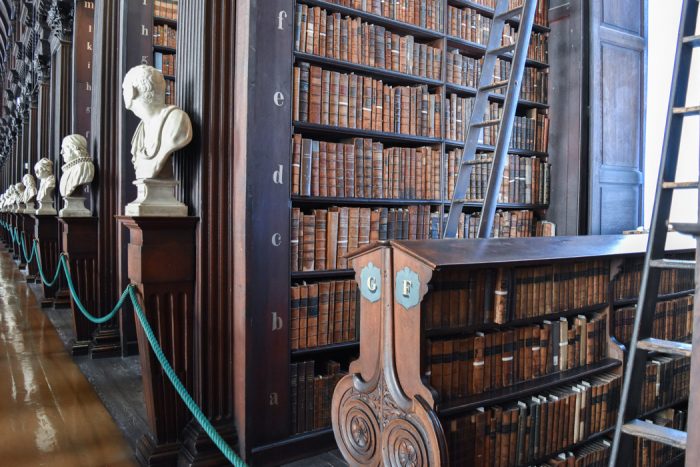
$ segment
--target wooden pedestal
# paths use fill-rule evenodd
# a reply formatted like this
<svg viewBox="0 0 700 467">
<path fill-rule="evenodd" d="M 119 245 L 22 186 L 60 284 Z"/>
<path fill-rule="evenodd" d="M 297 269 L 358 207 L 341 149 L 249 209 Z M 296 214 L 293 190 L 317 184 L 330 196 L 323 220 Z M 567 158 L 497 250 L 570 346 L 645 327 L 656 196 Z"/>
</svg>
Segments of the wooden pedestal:
<svg viewBox="0 0 700 467">
<path fill-rule="evenodd" d="M 35 238 L 39 239 L 39 253 L 44 274 L 47 280 L 51 280 L 55 273 L 60 252 L 58 234 L 58 223 L 57 218 L 53 215 L 32 215 L 35 222 Z M 44 295 L 41 303 L 43 308 L 52 306 L 58 289 L 58 284 L 48 287 L 42 284 Z"/>
<path fill-rule="evenodd" d="M 76 292 L 80 300 L 87 310 L 94 314 L 99 314 L 103 311 L 98 310 L 97 255 L 97 218 L 93 217 L 79 218 L 58 218 L 62 226 L 62 249 L 68 256 L 68 265 Z M 83 316 L 83 315 L 71 297 L 71 305 L 73 316 L 74 341 L 72 345 L 72 355 L 87 355 L 96 326 Z"/>
<path fill-rule="evenodd" d="M 9 225 L 14 233 L 14 229 L 18 227 L 18 214 L 14 213 L 9 213 Z M 18 255 L 19 249 L 17 243 L 12 243 L 11 250 L 12 256 L 14 260 L 20 260 Z"/>
<path fill-rule="evenodd" d="M 30 256 L 34 245 L 35 231 L 35 220 L 30 214 L 24 214 L 24 234 L 26 249 Z M 28 274 L 26 278 L 28 283 L 35 283 L 39 275 L 36 259 L 32 257 L 32 261 L 28 265 Z"/>
<path fill-rule="evenodd" d="M 28 240 L 25 230 L 25 218 L 29 216 L 23 213 L 16 214 L 17 220 L 17 231 L 19 235 L 19 239 L 20 243 L 17 247 L 17 253 L 19 262 L 18 266 L 21 270 L 25 270 L 27 267 L 26 260 L 22 250 L 21 241 L 23 240 L 28 251 L 29 247 Z"/>
<path fill-rule="evenodd" d="M 145 314 L 166 356 L 188 391 L 192 393 L 194 385 L 194 366 L 193 337 L 195 266 L 195 227 L 198 219 L 192 217 L 178 218 L 116 217 L 130 232 L 130 242 L 128 246 L 128 271 L 131 282 L 137 286 Z M 142 465 L 175 465 L 180 449 L 179 439 L 192 416 L 178 396 L 153 353 L 137 318 L 137 333 L 147 414 L 151 431 L 138 443 L 136 457 Z"/>
<path fill-rule="evenodd" d="M 7 229 L 2 228 L 0 234 L 0 238 L 5 246 L 10 250 L 12 246 L 11 237 Z M 0 213 L 0 218 L 5 224 L 9 223 L 10 219 L 10 213 Z"/>
</svg>

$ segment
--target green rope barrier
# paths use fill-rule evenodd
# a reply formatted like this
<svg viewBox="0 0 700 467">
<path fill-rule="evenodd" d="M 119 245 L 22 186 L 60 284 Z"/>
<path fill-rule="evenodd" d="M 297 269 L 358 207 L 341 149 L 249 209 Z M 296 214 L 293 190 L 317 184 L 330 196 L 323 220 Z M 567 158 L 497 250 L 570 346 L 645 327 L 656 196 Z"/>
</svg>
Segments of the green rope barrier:
<svg viewBox="0 0 700 467">
<path fill-rule="evenodd" d="M 140 304 L 133 284 L 129 284 L 122 294 L 118 302 L 109 314 L 102 317 L 96 317 L 87 310 L 78 297 L 66 259 L 66 255 L 61 253 L 54 278 L 50 282 L 46 280 L 41 263 L 40 257 L 37 253 L 38 240 L 36 238 L 32 252 L 32 258 L 26 262 L 28 263 L 35 258 L 40 276 L 44 284 L 50 287 L 54 285 L 59 277 L 59 273 L 63 270 L 73 301 L 82 314 L 90 321 L 97 324 L 101 324 L 110 320 L 122 309 L 127 297 L 129 297 L 148 341 L 156 357 L 174 388 L 188 409 L 212 441 L 231 464 L 237 467 L 246 467 L 246 463 L 242 460 L 216 430 L 201 409 L 192 398 L 172 367 L 163 352 Z M 23 251 L 26 258 L 26 249 L 22 238 Z"/>
<path fill-rule="evenodd" d="M 26 250 L 26 246 L 25 241 L 23 236 L 21 239 L 21 246 L 22 252 L 24 255 L 25 260 L 27 264 L 30 264 L 35 256 L 37 251 L 37 244 L 36 239 L 33 243 L 33 245 L 31 255 L 27 255 Z"/>
</svg>

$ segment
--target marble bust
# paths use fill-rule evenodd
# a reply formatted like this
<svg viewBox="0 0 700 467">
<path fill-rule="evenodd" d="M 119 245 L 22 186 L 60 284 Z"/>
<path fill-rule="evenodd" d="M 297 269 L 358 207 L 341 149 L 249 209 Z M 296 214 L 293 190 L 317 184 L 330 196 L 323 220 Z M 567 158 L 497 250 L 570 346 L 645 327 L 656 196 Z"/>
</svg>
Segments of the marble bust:
<svg viewBox="0 0 700 467">
<path fill-rule="evenodd" d="M 37 198 L 39 206 L 35 213 L 38 215 L 56 215 L 56 211 L 54 205 L 54 192 L 56 185 L 56 179 L 53 172 L 53 162 L 47 158 L 43 158 L 38 161 L 34 167 L 36 177 L 40 180 Z"/>
<path fill-rule="evenodd" d="M 64 200 L 64 207 L 59 213 L 59 217 L 87 217 L 91 216 L 91 212 L 84 207 L 85 197 L 83 194 L 73 195 L 78 187 L 89 184 L 93 181 L 95 171 L 93 162 L 87 151 L 87 141 L 82 135 L 76 134 L 65 136 L 62 142 L 61 148 L 61 152 L 64 162 L 59 188 L 60 193 Z"/>
<path fill-rule="evenodd" d="M 26 188 L 23 183 L 19 182 L 15 184 L 15 192 L 14 201 L 15 211 L 13 212 L 20 213 L 24 213 L 26 205 L 24 203 L 24 195 Z"/>
<path fill-rule="evenodd" d="M 25 204 L 28 211 L 33 213 L 34 209 L 34 204 L 37 194 L 36 182 L 34 178 L 31 174 L 25 174 L 22 179 L 25 189 L 23 200 Z"/>
<path fill-rule="evenodd" d="M 0 212 L 5 212 L 5 194 L 3 193 L 4 194 L 0 194 Z"/>
<path fill-rule="evenodd" d="M 153 67 L 145 65 L 139 65 L 129 70 L 124 79 L 122 87 L 125 106 L 141 120 L 132 139 L 131 152 L 135 170 L 138 198 L 127 206 L 125 214 L 135 216 L 187 216 L 187 207 L 175 199 L 174 190 L 177 183 L 173 178 L 173 174 L 171 157 L 172 153 L 186 146 L 192 139 L 192 126 L 188 115 L 176 106 L 165 104 L 165 81 L 161 72 Z"/>
</svg>

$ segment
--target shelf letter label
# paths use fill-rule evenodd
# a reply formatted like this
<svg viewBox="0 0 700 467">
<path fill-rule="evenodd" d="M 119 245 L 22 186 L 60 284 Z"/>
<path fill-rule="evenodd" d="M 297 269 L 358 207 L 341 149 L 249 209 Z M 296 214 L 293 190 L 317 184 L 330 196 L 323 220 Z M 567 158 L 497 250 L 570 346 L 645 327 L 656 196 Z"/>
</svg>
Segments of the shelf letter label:
<svg viewBox="0 0 700 467">
<path fill-rule="evenodd" d="M 144 25 L 142 25 L 142 35 L 145 36 L 149 36 L 149 32 L 148 28 Z"/>
<path fill-rule="evenodd" d="M 282 329 L 283 327 L 283 322 L 282 317 L 278 316 L 276 312 L 272 312 L 272 331 L 277 331 Z"/>
<path fill-rule="evenodd" d="M 284 100 L 285 100 L 284 96 L 281 91 L 280 93 L 279 91 L 274 94 L 274 95 L 273 99 L 276 106 L 281 107 L 284 105 Z"/>
<path fill-rule="evenodd" d="M 279 404 L 279 400 L 278 393 L 274 392 L 269 394 L 269 405 L 272 406 L 278 406 Z"/>
<path fill-rule="evenodd" d="M 278 17 L 278 30 L 284 30 L 284 26 L 283 28 L 284 22 L 284 18 L 285 20 L 288 16 L 287 12 L 283 10 L 279 12 Z"/>
<path fill-rule="evenodd" d="M 373 303 L 379 300 L 381 296 L 381 271 L 371 262 L 361 270 L 361 295 L 370 302 Z"/>
<path fill-rule="evenodd" d="M 277 233 L 274 233 L 272 237 L 272 243 L 275 247 L 279 247 L 281 244 L 282 238 L 281 234 Z"/>
<path fill-rule="evenodd" d="M 407 310 L 408 310 L 418 305 L 419 301 L 420 282 L 417 274 L 407 267 L 396 273 L 395 292 L 395 299 L 400 304 Z"/>
<path fill-rule="evenodd" d="M 275 184 L 279 184 L 282 185 L 283 183 L 283 166 L 284 165 L 280 164 L 279 169 L 274 171 L 273 176 L 273 180 Z"/>
</svg>

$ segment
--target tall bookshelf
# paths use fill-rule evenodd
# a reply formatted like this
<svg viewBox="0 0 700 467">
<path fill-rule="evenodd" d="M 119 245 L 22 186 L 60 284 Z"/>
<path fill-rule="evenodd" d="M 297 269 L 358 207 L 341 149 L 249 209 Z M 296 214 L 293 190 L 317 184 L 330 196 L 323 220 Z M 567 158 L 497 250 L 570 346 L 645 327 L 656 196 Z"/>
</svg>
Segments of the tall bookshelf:
<svg viewBox="0 0 700 467">
<path fill-rule="evenodd" d="M 262 72 L 255 77 L 257 89 L 274 88 L 273 98 L 260 97 L 260 105 L 273 108 L 256 134 L 264 139 L 264 161 L 256 164 L 256 170 L 270 170 L 274 184 L 271 189 L 251 187 L 251 208 L 259 204 L 269 218 L 270 239 L 261 235 L 259 240 L 264 256 L 278 260 L 280 252 L 293 265 L 256 269 L 250 273 L 249 280 L 259 277 L 270 283 L 289 285 L 286 293 L 280 290 L 247 306 L 261 306 L 270 311 L 269 317 L 253 322 L 254 347 L 269 354 L 286 354 L 286 358 L 265 358 L 265 371 L 251 371 L 249 384 L 257 389 L 247 404 L 255 418 L 245 433 L 245 450 L 251 453 L 254 462 L 273 463 L 331 447 L 333 442 L 329 413 L 309 415 L 311 423 L 300 423 L 291 375 L 296 373 L 297 389 L 313 361 L 313 379 L 329 399 L 337 376 L 331 373 L 338 365 L 344 372 L 359 352 L 358 310 L 347 316 L 349 305 L 337 305 L 345 311 L 338 324 L 329 324 L 329 331 L 354 326 L 354 333 L 340 333 L 340 338 L 313 336 L 309 344 L 309 332 L 306 328 L 307 345 L 301 344 L 296 305 L 303 289 L 312 294 L 334 281 L 338 303 L 338 284 L 343 283 L 343 297 L 347 301 L 348 291 L 344 283 L 355 279 L 351 267 L 337 261 L 348 250 L 336 251 L 336 267 L 322 267 L 303 265 L 303 240 L 298 240 L 298 233 L 303 231 L 303 217 L 318 214 L 329 219 L 328 213 L 337 209 L 340 217 L 345 208 L 363 212 L 384 209 L 379 215 L 390 218 L 405 209 L 411 226 L 420 215 L 424 222 L 405 238 L 439 238 L 450 201 L 448 170 L 448 154 L 462 145 L 458 138 L 449 138 L 446 131 L 449 121 L 443 112 L 452 94 L 461 98 L 475 98 L 477 88 L 447 79 L 447 54 L 451 53 L 477 60 L 485 54 L 485 45 L 450 35 L 448 25 L 449 8 L 470 9 L 487 21 L 493 17 L 493 5 L 456 0 L 414 2 L 432 9 L 433 15 L 424 14 L 425 21 L 414 24 L 403 19 L 362 10 L 362 5 L 372 2 L 298 0 L 292 4 L 277 2 L 257 6 L 258 37 L 270 38 L 274 45 L 257 42 L 256 52 Z M 296 96 L 298 85 L 294 70 L 303 64 L 330 72 L 372 78 L 394 87 L 424 87 L 424 92 L 434 96 L 439 122 L 430 132 L 397 132 L 373 127 L 351 128 L 300 118 Z M 437 156 L 437 172 L 429 196 L 419 197 L 407 188 L 399 194 L 341 196 L 331 193 L 327 183 L 325 189 L 302 191 L 301 161 L 295 161 L 295 135 L 302 140 L 336 144 L 336 161 L 339 144 L 352 144 L 353 139 L 369 139 L 382 145 L 382 156 L 393 148 L 420 149 Z M 342 19 L 350 19 L 407 39 L 441 56 L 440 65 L 427 72 L 415 72 L 399 67 L 375 66 L 359 58 L 345 59 L 298 46 L 297 9 L 303 6 L 309 11 L 315 8 Z M 516 115 L 520 117 L 548 114 L 546 95 L 547 71 L 546 52 L 542 52 L 542 60 L 528 59 L 526 73 L 542 75 L 540 99 L 521 97 Z M 499 210 L 503 215 L 525 211 L 532 213 L 520 219 L 518 234 L 534 232 L 536 228 L 523 226 L 530 220 L 543 218 L 548 202 L 517 200 L 499 203 Z M 524 160 L 547 164 L 546 137 L 542 137 L 539 148 L 513 148 L 509 153 Z M 545 14 L 541 14 L 533 32 L 545 42 L 549 31 Z M 464 214 L 474 214 L 482 205 L 476 198 L 465 205 Z M 494 146 L 486 142 L 478 147 L 480 156 L 493 151 Z M 503 95 L 492 94 L 489 99 L 494 104 L 503 103 Z M 329 306 L 329 322 L 333 322 L 334 304 Z M 539 13 L 546 13 L 547 2 L 543 0 Z M 374 241 L 379 235 L 370 234 L 369 239 Z M 281 198 L 286 187 L 286 204 Z M 291 54 L 291 60 L 284 58 L 286 52 Z M 365 242 L 358 238 L 358 247 Z M 383 171 L 382 181 L 388 180 Z"/>
<path fill-rule="evenodd" d="M 177 39 L 176 40 L 179 0 L 155 0 L 154 5 L 153 28 L 153 66 L 162 72 L 166 82 L 166 104 L 175 105 L 175 90 Z"/>
</svg>

